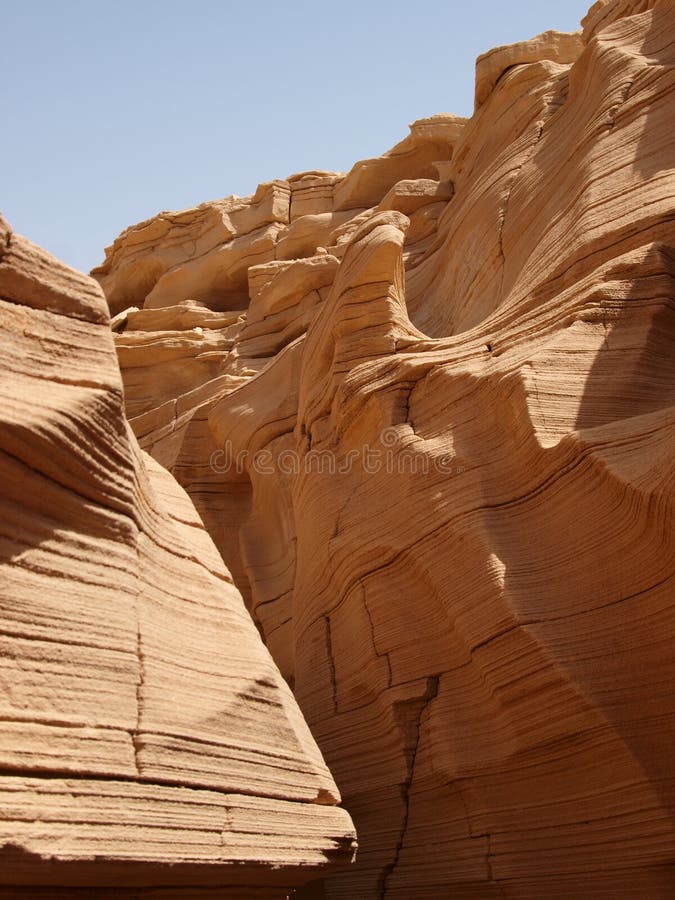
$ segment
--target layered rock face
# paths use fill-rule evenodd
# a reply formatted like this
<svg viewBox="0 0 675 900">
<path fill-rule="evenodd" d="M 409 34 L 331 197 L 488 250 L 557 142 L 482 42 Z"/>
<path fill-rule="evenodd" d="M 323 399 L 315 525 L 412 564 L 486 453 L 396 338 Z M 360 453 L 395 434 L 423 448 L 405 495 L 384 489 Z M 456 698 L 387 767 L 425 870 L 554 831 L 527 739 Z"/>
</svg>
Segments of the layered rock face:
<svg viewBox="0 0 675 900">
<path fill-rule="evenodd" d="M 383 157 L 360 162 L 346 175 L 313 171 L 261 186 L 254 197 L 213 202 L 181 213 L 166 213 L 123 232 L 96 273 L 111 305 L 129 420 L 141 447 L 170 470 L 192 499 L 313 731 L 356 825 L 361 849 L 355 866 L 326 878 L 313 894 L 334 898 L 670 898 L 675 891 L 675 770 L 673 520 L 675 225 L 675 8 L 670 0 L 599 0 L 576 35 L 549 34 L 486 54 L 477 64 L 475 113 L 469 121 L 443 115 L 415 122 L 408 138 Z M 192 779 L 203 789 L 237 792 L 190 744 L 214 742 L 220 718 L 187 719 L 167 745 L 148 710 L 136 756 L 150 778 Z M 148 645 L 157 644 L 156 721 L 168 716 L 166 682 L 194 688 L 194 674 L 169 672 L 167 646 L 181 659 L 187 630 L 167 599 L 145 609 Z M 135 524 L 131 545 L 170 544 L 163 527 L 199 529 L 177 488 L 151 464 L 125 463 L 125 470 L 161 484 L 162 525 Z M 342 814 L 310 801 L 336 797 L 309 751 L 315 768 L 283 796 L 310 813 Z M 129 682 L 128 716 L 103 723 L 132 775 L 136 675 Z M 197 616 L 212 657 L 232 645 L 225 626 L 200 607 Z M 137 651 L 133 614 L 121 616 L 119 646 L 133 673 Z M 153 553 L 148 583 L 154 592 L 175 566 Z M 273 680 L 243 689 L 242 718 L 252 698 L 283 687 Z M 131 446 L 121 427 L 104 445 L 118 455 Z M 79 537 L 71 551 L 95 565 Z M 88 413 L 81 427 L 98 428 L 99 416 Z M 198 692 L 208 698 L 226 689 L 216 684 Z"/>
<path fill-rule="evenodd" d="M 124 418 L 122 386 L 105 301 L 96 281 L 67 268 L 16 234 L 0 219 L 0 340 L 3 362 L 0 444 L 0 583 L 3 588 L 0 633 L 0 895 L 59 897 L 145 896 L 186 897 L 285 898 L 291 888 L 352 860 L 355 834 L 346 811 L 336 807 L 340 796 L 288 687 L 262 643 L 241 598 L 187 495 L 167 472 L 140 449 Z"/>
</svg>

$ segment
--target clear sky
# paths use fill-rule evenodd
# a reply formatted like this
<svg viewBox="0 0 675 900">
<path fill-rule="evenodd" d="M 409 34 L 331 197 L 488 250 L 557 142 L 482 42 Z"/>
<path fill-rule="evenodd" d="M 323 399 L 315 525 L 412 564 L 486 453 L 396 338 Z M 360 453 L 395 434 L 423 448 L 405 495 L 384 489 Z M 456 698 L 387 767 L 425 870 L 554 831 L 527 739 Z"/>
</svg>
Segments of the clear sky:
<svg viewBox="0 0 675 900">
<path fill-rule="evenodd" d="M 12 226 L 68 263 L 86 271 L 103 260 L 103 250 L 124 227 L 166 209 L 178 209 L 230 194 L 248 195 L 259 182 L 309 169 L 347 170 L 358 159 L 382 153 L 406 135 L 409 122 L 439 112 L 472 113 L 475 56 L 497 45 L 525 39 L 550 28 L 575 31 L 591 0 L 334 0 L 248 0 L 0 0 L 0 55 L 4 76 L 0 154 L 0 208 Z"/>
</svg>

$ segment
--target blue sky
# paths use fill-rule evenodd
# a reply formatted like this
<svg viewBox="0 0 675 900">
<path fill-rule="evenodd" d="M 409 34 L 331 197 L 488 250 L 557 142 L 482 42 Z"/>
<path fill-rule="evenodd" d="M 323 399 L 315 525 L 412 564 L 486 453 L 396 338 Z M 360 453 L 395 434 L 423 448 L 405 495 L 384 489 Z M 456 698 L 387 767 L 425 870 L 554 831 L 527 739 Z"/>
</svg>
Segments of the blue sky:
<svg viewBox="0 0 675 900">
<path fill-rule="evenodd" d="M 0 0 L 0 52 L 4 73 L 0 208 L 13 227 L 67 262 L 86 271 L 103 260 L 103 250 L 124 227 L 164 209 L 178 209 L 226 195 L 250 193 L 259 182 L 312 168 L 347 170 L 357 159 L 380 154 L 406 135 L 409 122 L 437 112 L 472 113 L 475 56 L 497 45 L 525 39 L 549 28 L 575 30 L 591 1 L 513 0 L 405 0 L 339 0 L 335 2 L 192 0 L 115 0 Z"/>
</svg>

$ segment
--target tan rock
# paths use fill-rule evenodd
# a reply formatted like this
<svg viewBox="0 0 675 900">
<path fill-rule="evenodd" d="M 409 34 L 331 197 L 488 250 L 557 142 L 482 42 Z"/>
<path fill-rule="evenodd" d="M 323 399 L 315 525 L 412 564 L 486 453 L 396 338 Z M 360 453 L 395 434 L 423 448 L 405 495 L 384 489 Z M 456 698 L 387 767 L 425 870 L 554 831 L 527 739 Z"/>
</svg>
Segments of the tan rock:
<svg viewBox="0 0 675 900">
<path fill-rule="evenodd" d="M 609 0 L 592 7 L 581 35 L 550 34 L 487 54 L 477 64 L 477 110 L 468 122 L 445 116 L 417 123 L 407 139 L 381 158 L 359 162 L 345 177 L 311 172 L 291 179 L 291 222 L 303 236 L 303 259 L 279 260 L 287 225 L 280 229 L 274 258 L 248 269 L 247 297 L 236 324 L 140 318 L 152 311 L 129 312 L 127 329 L 138 323 L 136 353 L 182 328 L 232 329 L 206 339 L 222 373 L 175 395 L 181 426 L 166 425 L 170 402 L 156 386 L 147 392 L 124 370 L 128 405 L 143 399 L 145 413 L 132 421 L 144 444 L 165 461 L 192 497 L 319 742 L 358 828 L 362 848 L 356 866 L 325 880 L 325 897 L 341 898 L 507 897 L 511 900 L 671 898 L 675 892 L 673 810 L 673 617 L 675 388 L 672 375 L 675 285 L 675 158 L 673 150 L 675 11 L 672 0 Z M 324 225 L 336 211 L 352 213 L 326 236 Z M 199 342 L 189 337 L 180 345 L 198 359 Z M 186 356 L 166 364 L 184 372 Z"/>
<path fill-rule="evenodd" d="M 355 837 L 347 814 L 336 806 L 340 796 L 293 698 L 247 614 L 241 598 L 188 497 L 171 476 L 139 448 L 124 418 L 122 389 L 104 298 L 94 281 L 67 268 L 10 230 L 3 220 L 0 256 L 0 342 L 6 375 L 2 383 L 0 565 L 3 594 L 0 633 L 0 885 L 112 885 L 235 885 L 253 895 L 285 897 L 288 889 L 352 858 Z M 192 332 L 160 336 L 164 356 Z"/>
<path fill-rule="evenodd" d="M 410 134 L 383 157 L 357 162 L 352 169 L 334 188 L 334 208 L 338 210 L 375 206 L 392 186 L 403 179 L 431 178 L 436 174 L 435 163 L 439 160 L 450 159 L 455 145 L 460 137 L 467 120 L 453 115 L 441 114 L 416 121 L 410 127 Z"/>
<path fill-rule="evenodd" d="M 305 215 L 295 219 L 279 238 L 276 249 L 276 258 L 280 260 L 304 258 L 315 254 L 318 246 L 329 244 L 331 236 L 334 231 L 353 217 L 353 210 L 338 212 L 326 212 L 313 215 Z"/>
<path fill-rule="evenodd" d="M 291 190 L 291 203 L 290 222 L 305 215 L 317 215 L 333 211 L 333 204 L 334 186 L 345 177 L 341 174 L 325 172 L 298 173 L 288 178 Z"/>
<path fill-rule="evenodd" d="M 276 224 L 287 224 L 289 220 L 290 190 L 287 182 L 277 181 L 260 185 L 254 196 L 245 198 L 233 197 L 208 203 L 180 212 L 164 212 L 153 218 L 126 229 L 106 251 L 106 258 L 103 264 L 92 272 L 104 288 L 111 310 L 116 313 L 131 305 L 141 306 L 163 276 L 176 266 L 182 266 L 190 260 L 203 257 L 220 245 Z M 241 248 L 260 241 L 240 241 L 237 246 L 241 255 Z"/>
<path fill-rule="evenodd" d="M 476 64 L 475 107 L 477 109 L 484 103 L 501 77 L 510 69 L 517 66 L 527 65 L 545 60 L 563 64 L 574 63 L 584 48 L 580 32 L 571 34 L 554 31 L 548 31 L 527 41 L 495 48 L 479 57 Z"/>
<path fill-rule="evenodd" d="M 589 43 L 598 31 L 609 26 L 618 19 L 648 11 L 654 8 L 658 0 L 597 0 L 582 21 L 583 29 L 582 37 L 585 43 Z"/>
<path fill-rule="evenodd" d="M 247 270 L 251 266 L 275 259 L 275 249 L 280 233 L 284 231 L 284 225 L 274 223 L 220 245 L 204 255 L 191 258 L 167 271 L 159 280 L 145 298 L 145 308 L 165 307 L 181 301 L 192 300 L 201 302 L 215 310 L 239 309 L 245 306 L 246 298 Z"/>
<path fill-rule="evenodd" d="M 432 179 L 418 179 L 416 180 L 403 180 L 394 185 L 377 206 L 378 211 L 389 210 L 397 210 L 409 216 L 425 206 L 439 201 L 448 202 L 452 196 L 454 190 L 449 182 L 442 183 Z"/>
</svg>

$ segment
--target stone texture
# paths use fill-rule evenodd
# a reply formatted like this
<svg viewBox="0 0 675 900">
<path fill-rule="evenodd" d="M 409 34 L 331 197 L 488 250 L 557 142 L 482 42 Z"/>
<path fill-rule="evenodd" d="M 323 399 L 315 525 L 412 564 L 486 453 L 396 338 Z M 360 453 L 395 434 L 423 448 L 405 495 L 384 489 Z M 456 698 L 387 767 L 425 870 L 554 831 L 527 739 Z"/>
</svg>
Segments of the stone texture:
<svg viewBox="0 0 675 900">
<path fill-rule="evenodd" d="M 382 157 L 359 162 L 345 175 L 311 171 L 272 184 L 247 201 L 229 200 L 151 221 L 124 232 L 97 273 L 116 311 L 131 304 L 115 323 L 130 423 L 142 447 L 170 470 L 190 495 L 295 695 L 339 785 L 361 839 L 357 864 L 316 888 L 330 898 L 507 898 L 513 900 L 671 898 L 675 892 L 675 709 L 673 704 L 675 383 L 673 378 L 675 275 L 675 7 L 671 0 L 599 0 L 574 36 L 552 33 L 486 54 L 477 62 L 475 114 L 467 121 L 445 115 L 415 122 L 407 139 Z M 271 189 L 291 198 L 274 216 L 255 212 Z M 233 203 L 245 224 L 224 230 L 221 212 Z M 186 228 L 161 232 L 177 216 Z"/>
<path fill-rule="evenodd" d="M 124 416 L 123 390 L 103 295 L 95 281 L 66 267 L 16 234 L 0 218 L 0 344 L 5 372 L 0 383 L 0 584 L 0 894 L 11 897 L 22 885 L 65 886 L 114 886 L 237 885 L 234 896 L 285 897 L 290 888 L 352 859 L 355 836 L 347 813 L 337 807 L 339 793 L 289 689 L 269 655 L 192 503 L 170 474 L 139 448 Z"/>
</svg>

